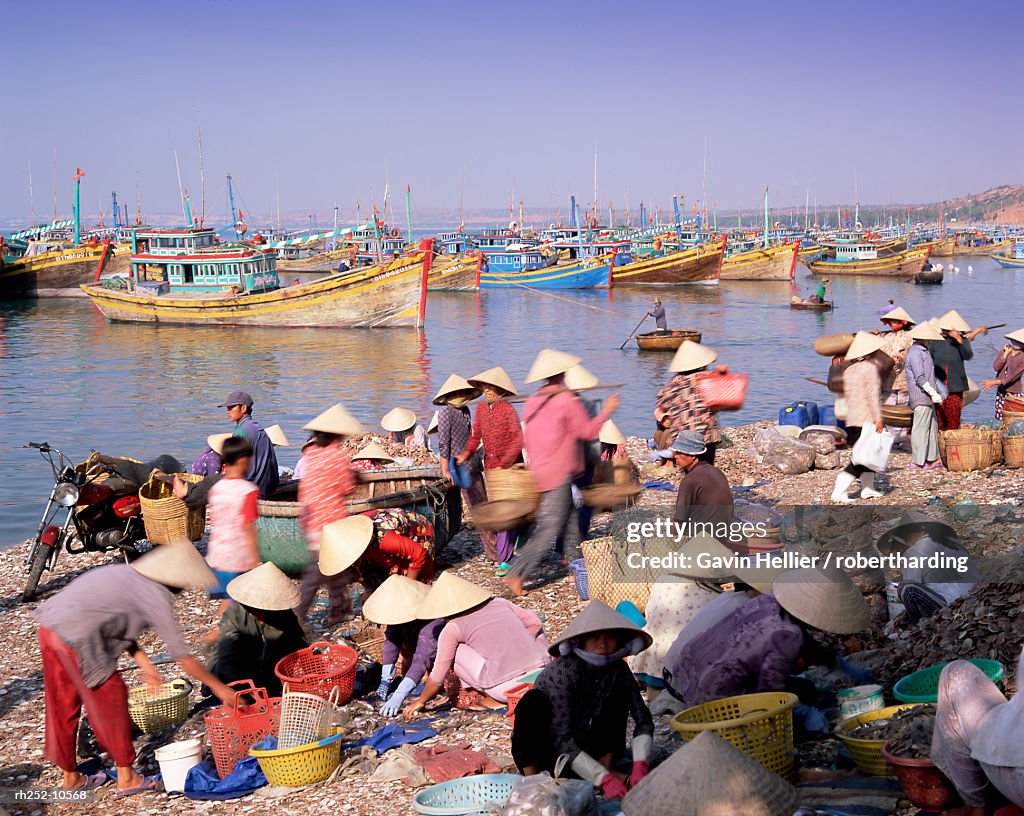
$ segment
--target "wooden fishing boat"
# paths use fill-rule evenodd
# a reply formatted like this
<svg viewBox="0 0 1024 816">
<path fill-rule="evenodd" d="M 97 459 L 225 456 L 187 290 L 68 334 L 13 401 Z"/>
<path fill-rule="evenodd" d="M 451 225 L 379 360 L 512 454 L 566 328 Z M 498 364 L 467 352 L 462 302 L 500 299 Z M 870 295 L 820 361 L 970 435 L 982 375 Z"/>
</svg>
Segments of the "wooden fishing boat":
<svg viewBox="0 0 1024 816">
<path fill-rule="evenodd" d="M 814 274 L 827 276 L 848 275 L 901 277 L 910 278 L 918 272 L 928 256 L 928 249 L 914 249 L 897 252 L 884 256 L 879 253 L 877 246 L 870 242 L 861 242 L 851 241 L 835 245 L 835 256 L 827 259 L 823 258 L 810 262 L 808 266 Z"/>
<path fill-rule="evenodd" d="M 450 482 L 442 477 L 440 467 L 420 467 L 403 470 L 390 470 L 359 473 L 359 482 L 347 501 L 348 516 L 385 508 L 401 508 L 424 515 L 434 527 L 435 539 L 434 553 L 440 552 L 461 528 L 462 509 L 461 492 Z M 262 561 L 271 561 L 287 574 L 299 576 L 309 562 L 308 548 L 299 524 L 300 508 L 297 499 L 298 482 L 285 482 L 276 492 L 272 500 L 263 500 L 258 503 L 259 516 L 256 525 Z"/>
<path fill-rule="evenodd" d="M 441 255 L 434 257 L 428 277 L 427 287 L 429 291 L 477 291 L 479 287 L 477 282 L 484 256 L 478 253 L 453 256 Z"/>
<path fill-rule="evenodd" d="M 517 288 L 522 287 L 544 289 L 570 289 L 609 288 L 611 284 L 610 270 L 615 256 L 608 257 L 593 258 L 537 269 L 514 272 L 501 272 L 485 271 L 481 273 L 480 283 L 482 288 Z"/>
<path fill-rule="evenodd" d="M 833 309 L 833 302 L 827 301 L 814 301 L 802 299 L 794 297 L 789 304 L 791 309 L 799 310 L 820 311 L 828 311 Z"/>
<path fill-rule="evenodd" d="M 612 280 L 614 285 L 635 285 L 718 284 L 724 256 L 725 238 L 721 243 L 705 244 L 653 257 L 647 256 L 624 265 L 615 267 Z"/>
<path fill-rule="evenodd" d="M 319 252 L 303 257 L 298 257 L 286 259 L 279 256 L 277 260 L 277 269 L 279 274 L 287 277 L 292 273 L 308 273 L 331 274 L 339 272 L 339 266 L 343 265 L 347 268 L 352 268 L 358 265 L 356 258 L 356 248 L 352 246 L 346 246 L 327 252 Z"/>
<path fill-rule="evenodd" d="M 248 244 L 216 245 L 212 229 L 188 229 L 180 230 L 153 230 L 136 235 L 127 290 L 110 283 L 80 287 L 110 321 L 220 326 L 359 327 L 422 326 L 422 289 L 433 253 L 417 252 L 384 265 L 328 275 L 308 283 L 281 288 L 277 275 L 275 251 Z"/>
<path fill-rule="evenodd" d="M 956 236 L 952 254 L 957 257 L 968 256 L 980 256 L 991 255 L 1004 251 L 1014 243 L 1013 238 L 993 240 L 982 234 L 961 233 Z"/>
<path fill-rule="evenodd" d="M 791 280 L 794 276 L 800 246 L 799 241 L 791 244 L 784 244 L 762 248 L 752 248 L 725 256 L 721 269 L 721 280 Z"/>
<path fill-rule="evenodd" d="M 25 255 L 17 258 L 8 258 L 0 271 L 0 301 L 15 298 L 56 296 L 81 296 L 80 285 L 95 280 L 98 270 L 113 254 L 112 244 L 106 243 L 52 246 L 43 243 L 31 242 Z"/>
<path fill-rule="evenodd" d="M 696 330 L 661 330 L 640 334 L 635 337 L 638 346 L 641 350 L 660 351 L 676 351 L 684 341 L 689 340 L 693 342 L 700 343 L 702 339 L 702 333 Z"/>
<path fill-rule="evenodd" d="M 1000 252 L 992 254 L 992 258 L 1001 266 L 1005 268 L 1024 268 L 1024 241 L 1017 243 L 1007 242 L 1008 246 Z"/>
<path fill-rule="evenodd" d="M 954 253 L 955 242 L 956 240 L 954 236 L 948 237 L 922 243 L 915 243 L 916 248 L 928 247 L 930 251 L 929 257 L 951 257 Z"/>
</svg>

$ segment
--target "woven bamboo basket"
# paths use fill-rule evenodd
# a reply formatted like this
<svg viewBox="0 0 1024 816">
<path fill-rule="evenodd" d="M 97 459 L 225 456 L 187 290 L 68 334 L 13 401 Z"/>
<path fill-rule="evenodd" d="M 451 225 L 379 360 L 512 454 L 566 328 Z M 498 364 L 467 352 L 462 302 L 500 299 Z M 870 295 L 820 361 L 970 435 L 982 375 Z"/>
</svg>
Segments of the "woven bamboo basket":
<svg viewBox="0 0 1024 816">
<path fill-rule="evenodd" d="M 1014 421 L 1020 420 L 1024 420 L 1024 412 L 1018 412 L 1004 409 L 1002 421 L 1004 430 L 1008 428 Z"/>
<path fill-rule="evenodd" d="M 205 529 L 205 507 L 190 508 L 180 499 L 173 495 L 173 486 L 152 478 L 140 488 L 139 496 L 147 538 L 154 544 L 176 543 L 183 540 L 198 541 L 202 536 Z M 198 483 L 203 477 L 190 474 L 176 474 L 183 482 Z"/>
<path fill-rule="evenodd" d="M 650 597 L 653 580 L 636 581 L 638 570 L 626 570 L 627 544 L 618 541 L 613 537 L 604 537 L 581 542 L 587 575 L 588 592 L 590 600 L 599 600 L 614 608 L 622 601 L 630 601 L 643 613 Z"/>
<path fill-rule="evenodd" d="M 1024 467 L 1024 436 L 1009 436 L 1002 439 L 1002 448 L 1003 460 L 1007 468 L 1015 469 Z"/>
<path fill-rule="evenodd" d="M 939 432 L 939 447 L 943 463 L 950 472 L 962 472 L 983 470 L 1002 460 L 1002 438 L 1001 433 L 985 428 L 976 428 L 972 426 L 965 426 L 957 430 Z"/>
<path fill-rule="evenodd" d="M 366 623 L 360 631 L 350 638 L 355 644 L 357 649 L 373 661 L 382 662 L 383 652 L 383 646 L 385 639 L 385 627 L 377 624 Z"/>
<path fill-rule="evenodd" d="M 533 476 L 523 465 L 517 465 L 507 469 L 496 468 L 484 471 L 484 476 L 488 500 L 493 501 L 507 499 L 517 499 L 531 502 L 534 509 L 539 502 L 540 494 Z"/>
</svg>

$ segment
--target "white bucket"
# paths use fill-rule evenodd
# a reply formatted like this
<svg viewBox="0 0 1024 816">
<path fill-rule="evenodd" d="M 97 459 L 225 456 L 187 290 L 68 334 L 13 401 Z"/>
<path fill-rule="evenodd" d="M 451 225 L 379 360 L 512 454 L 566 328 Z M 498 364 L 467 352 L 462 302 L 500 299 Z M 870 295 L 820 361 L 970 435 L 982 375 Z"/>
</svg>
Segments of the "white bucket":
<svg viewBox="0 0 1024 816">
<path fill-rule="evenodd" d="M 898 582 L 891 582 L 886 585 L 885 595 L 887 604 L 889 618 L 890 622 L 905 611 L 905 606 L 899 601 L 898 590 Z"/>
<path fill-rule="evenodd" d="M 189 769 L 201 763 L 202 747 L 199 738 L 183 741 L 175 742 L 157 749 L 154 754 L 159 764 L 166 792 L 183 792 L 186 779 Z"/>
<path fill-rule="evenodd" d="M 882 708 L 884 704 L 881 686 L 873 684 L 854 687 L 838 692 L 837 697 L 840 704 L 840 717 L 845 720 L 855 716 Z"/>
</svg>

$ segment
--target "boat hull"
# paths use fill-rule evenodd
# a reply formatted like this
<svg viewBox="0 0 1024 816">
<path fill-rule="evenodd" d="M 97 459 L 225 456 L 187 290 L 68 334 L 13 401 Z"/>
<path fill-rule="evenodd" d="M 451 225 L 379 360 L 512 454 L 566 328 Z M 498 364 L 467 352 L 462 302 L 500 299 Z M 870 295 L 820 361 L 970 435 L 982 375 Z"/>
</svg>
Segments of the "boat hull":
<svg viewBox="0 0 1024 816">
<path fill-rule="evenodd" d="M 833 309 L 833 303 L 828 301 L 820 302 L 798 301 L 790 301 L 790 308 L 796 310 L 821 311 L 828 311 Z"/>
<path fill-rule="evenodd" d="M 921 268 L 929 253 L 926 248 L 900 252 L 887 257 L 881 257 L 871 260 L 840 262 L 832 260 L 823 260 L 813 261 L 807 265 L 815 275 L 837 276 L 844 275 L 903 277 L 913 277 Z"/>
<path fill-rule="evenodd" d="M 926 246 L 930 248 L 930 257 L 952 257 L 954 253 L 955 238 L 951 237 L 923 244 L 919 244 L 918 247 L 925 247 Z"/>
<path fill-rule="evenodd" d="M 176 325 L 372 328 L 416 326 L 418 322 L 418 310 L 424 255 L 419 253 L 411 257 L 399 259 L 385 266 L 361 269 L 324 277 L 310 283 L 260 293 L 215 297 L 149 296 L 88 285 L 81 287 L 107 319 L 116 322 L 143 322 Z"/>
<path fill-rule="evenodd" d="M 461 256 L 449 259 L 444 256 L 434 258 L 433 264 L 428 277 L 427 291 L 475 291 L 479 288 L 477 284 L 478 271 L 482 260 L 482 256 Z"/>
<path fill-rule="evenodd" d="M 108 250 L 103 244 L 96 246 L 78 246 L 9 261 L 0 268 L 0 300 L 19 298 L 58 296 L 83 296 L 79 286 L 95 279 L 100 260 Z"/>
<path fill-rule="evenodd" d="M 982 256 L 991 255 L 1004 250 L 1014 242 L 1011 240 L 1006 240 L 977 246 L 967 246 L 955 245 L 953 249 L 953 255 L 958 257 L 967 256 Z"/>
<path fill-rule="evenodd" d="M 641 334 L 635 337 L 639 349 L 647 351 L 676 351 L 685 340 L 700 343 L 702 339 L 702 333 L 690 330 L 676 330 L 664 332 L 652 332 Z"/>
<path fill-rule="evenodd" d="M 282 276 L 288 273 L 310 273 L 333 274 L 337 271 L 339 264 L 346 263 L 350 268 L 356 265 L 352 246 L 347 247 L 329 252 L 322 252 L 302 258 L 292 259 L 278 259 L 276 264 L 279 275 Z"/>
<path fill-rule="evenodd" d="M 1005 268 L 1024 268 L 1024 258 L 1013 258 L 997 254 L 990 256 L 1001 266 Z"/>
<path fill-rule="evenodd" d="M 721 280 L 793 280 L 799 251 L 799 244 L 791 244 L 747 251 L 723 258 L 721 271 Z"/>
<path fill-rule="evenodd" d="M 940 270 L 939 271 L 933 270 L 923 270 L 917 273 L 914 277 L 914 282 L 917 284 L 942 284 L 944 277 L 944 272 Z"/>
<path fill-rule="evenodd" d="M 724 244 L 704 245 L 668 254 L 660 257 L 635 261 L 625 265 L 616 267 L 613 274 L 613 285 L 645 285 L 718 284 L 723 260 Z"/>
<path fill-rule="evenodd" d="M 554 266 L 536 270 L 504 273 L 486 272 L 481 275 L 481 288 L 492 289 L 512 288 L 565 289 L 609 288 L 610 259 L 598 259 Z"/>
</svg>

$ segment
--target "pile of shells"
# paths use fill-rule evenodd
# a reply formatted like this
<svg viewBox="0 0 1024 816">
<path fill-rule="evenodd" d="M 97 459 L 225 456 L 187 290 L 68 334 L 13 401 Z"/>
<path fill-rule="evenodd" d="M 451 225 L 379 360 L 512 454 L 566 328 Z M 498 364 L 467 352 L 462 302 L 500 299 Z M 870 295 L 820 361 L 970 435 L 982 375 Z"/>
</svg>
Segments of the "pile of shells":
<svg viewBox="0 0 1024 816">
<path fill-rule="evenodd" d="M 882 740 L 897 743 L 902 747 L 906 744 L 922 743 L 927 731 L 927 746 L 930 746 L 932 732 L 934 728 L 935 705 L 925 704 L 896 712 L 892 717 L 869 721 L 850 732 L 849 736 L 858 739 Z"/>
<path fill-rule="evenodd" d="M 434 452 L 417 446 L 409 446 L 395 442 L 386 435 L 374 434 L 365 434 L 348 438 L 344 441 L 343 446 L 351 458 L 372 441 L 385 450 L 388 454 L 396 459 L 411 460 L 414 466 L 438 465 L 438 457 Z M 389 464 L 387 468 L 393 468 L 397 465 Z"/>
<path fill-rule="evenodd" d="M 898 733 L 889 737 L 888 750 L 895 756 L 917 759 L 930 758 L 930 753 L 935 724 L 934 707 L 931 712 L 924 712 L 905 723 Z"/>
</svg>

